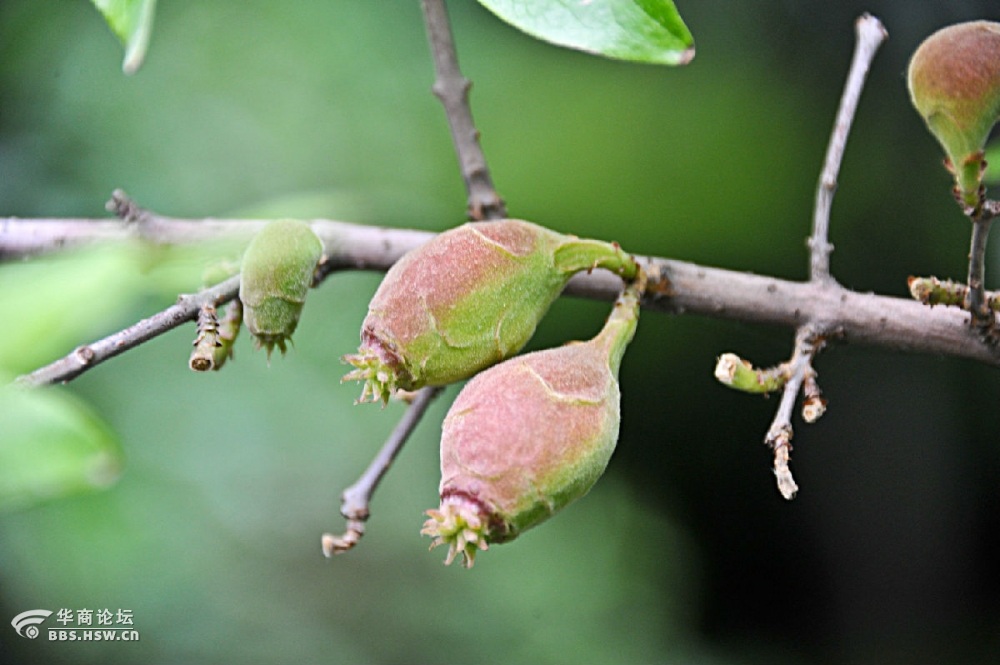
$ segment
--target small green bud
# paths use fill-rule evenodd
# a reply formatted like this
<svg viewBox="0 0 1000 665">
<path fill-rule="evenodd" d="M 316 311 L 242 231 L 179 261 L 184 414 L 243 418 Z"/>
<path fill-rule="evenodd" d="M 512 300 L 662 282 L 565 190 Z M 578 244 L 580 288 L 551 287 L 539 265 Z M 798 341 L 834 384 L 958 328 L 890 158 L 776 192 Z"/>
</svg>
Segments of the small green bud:
<svg viewBox="0 0 1000 665">
<path fill-rule="evenodd" d="M 435 538 L 431 546 L 448 545 L 447 564 L 461 553 L 466 567 L 471 567 L 478 550 L 486 550 L 489 544 L 507 542 L 588 492 L 603 473 L 617 443 L 620 418 L 620 392 L 617 378 L 622 355 L 634 335 L 639 313 L 639 289 L 632 284 L 622 296 L 601 333 L 595 339 L 511 358 L 477 375 L 463 389 L 451 407 L 442 425 L 440 507 L 429 511 L 422 533 Z"/>
<path fill-rule="evenodd" d="M 288 341 L 297 326 L 308 290 L 313 282 L 315 270 L 323 254 L 323 244 L 307 223 L 295 220 L 279 220 L 269 224 L 254 237 L 245 252 L 242 264 L 239 298 L 244 307 L 244 321 L 255 338 L 258 347 L 265 347 L 269 357 L 275 345 L 284 353 Z"/>
<path fill-rule="evenodd" d="M 407 254 L 389 270 L 370 303 L 362 328 L 360 352 L 343 358 L 356 368 L 343 379 L 365 381 L 360 401 L 386 400 L 396 391 L 451 383 L 465 378 L 518 352 L 528 341 L 542 317 L 570 279 L 578 271 L 601 267 L 631 279 L 637 272 L 636 262 L 615 244 L 560 234 L 519 219 L 469 223 L 443 233 Z"/>
<path fill-rule="evenodd" d="M 947 154 L 949 167 L 955 175 L 957 197 L 966 205 L 976 207 L 980 204 L 982 174 L 985 167 L 983 150 L 990 131 L 1000 116 L 1000 22 L 975 21 L 946 27 L 931 35 L 918 47 L 911 60 L 908 72 L 908 86 L 913 104 L 924 119 L 930 131 L 938 140 Z"/>
</svg>

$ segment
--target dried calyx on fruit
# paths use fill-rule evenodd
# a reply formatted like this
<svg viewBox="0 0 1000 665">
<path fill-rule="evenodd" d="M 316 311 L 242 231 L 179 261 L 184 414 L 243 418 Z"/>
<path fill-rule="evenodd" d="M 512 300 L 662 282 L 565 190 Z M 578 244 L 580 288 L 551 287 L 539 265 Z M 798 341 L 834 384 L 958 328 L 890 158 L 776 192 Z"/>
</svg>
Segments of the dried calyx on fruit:
<svg viewBox="0 0 1000 665">
<path fill-rule="evenodd" d="M 488 544 L 509 541 L 588 492 L 604 471 L 617 443 L 620 418 L 620 392 L 617 377 L 622 356 L 633 336 L 638 320 L 641 285 L 635 282 L 625 290 L 600 334 L 594 339 L 512 358 L 479 374 L 466 385 L 449 410 L 442 427 L 440 508 L 429 511 L 422 533 L 435 538 L 431 546 L 448 545 L 447 564 L 461 553 L 465 567 L 472 567 L 477 551 L 487 549 Z"/>
<path fill-rule="evenodd" d="M 386 401 L 396 390 L 414 390 L 429 385 L 443 385 L 461 380 L 518 352 L 528 341 L 542 317 L 575 272 L 603 267 L 628 279 L 635 277 L 638 265 L 616 244 L 564 235 L 520 219 L 468 223 L 441 234 L 405 255 L 389 270 L 372 299 L 362 329 L 359 352 L 343 358 L 354 367 L 343 379 L 365 381 L 360 401 Z"/>
<path fill-rule="evenodd" d="M 942 145 L 948 157 L 948 165 L 956 180 L 956 197 L 967 206 L 976 207 L 980 204 L 982 173 L 985 167 L 983 149 L 990 132 L 1000 115 L 1000 22 L 975 21 L 946 27 L 927 38 L 914 53 L 909 66 L 908 85 L 913 104 L 924 119 L 929 129 Z"/>
<path fill-rule="evenodd" d="M 257 346 L 267 348 L 268 358 L 276 345 L 283 353 L 298 323 L 308 290 L 312 285 L 316 268 L 323 254 L 323 244 L 307 223 L 295 220 L 279 220 L 269 224 L 254 237 L 244 255 L 241 270 L 239 298 L 244 308 L 243 314 L 246 325 L 255 338 Z"/>
</svg>

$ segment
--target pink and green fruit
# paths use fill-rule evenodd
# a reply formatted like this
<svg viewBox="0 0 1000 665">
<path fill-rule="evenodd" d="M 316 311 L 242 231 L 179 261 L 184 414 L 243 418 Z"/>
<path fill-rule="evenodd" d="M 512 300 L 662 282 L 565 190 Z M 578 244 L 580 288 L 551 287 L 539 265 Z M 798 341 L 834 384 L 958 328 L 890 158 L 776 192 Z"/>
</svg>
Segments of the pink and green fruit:
<svg viewBox="0 0 1000 665">
<path fill-rule="evenodd" d="M 1000 23 L 985 21 L 973 21 L 943 28 L 926 39 L 913 54 L 908 71 L 908 85 L 912 102 L 925 121 L 928 128 L 945 150 L 956 181 L 956 195 L 965 205 L 977 207 L 981 199 L 980 189 L 984 167 L 983 149 L 991 131 L 1000 116 Z"/>
<path fill-rule="evenodd" d="M 433 546 L 448 546 L 447 564 L 461 554 L 466 567 L 473 565 L 477 551 L 487 549 L 489 544 L 508 541 L 541 522 L 589 491 L 603 473 L 615 448 L 619 434 L 620 410 L 619 368 L 624 351 L 634 335 L 639 313 L 639 288 L 631 284 L 620 299 L 600 334 L 591 340 L 511 358 L 479 374 L 465 386 L 449 410 L 442 427 L 441 454 L 440 508 L 430 510 L 422 532 L 434 538 Z"/>
<path fill-rule="evenodd" d="M 616 244 L 564 235 L 520 219 L 467 223 L 441 234 L 405 255 L 389 270 L 375 294 L 362 325 L 360 351 L 343 359 L 355 367 L 343 379 L 364 381 L 361 401 L 386 401 L 393 392 L 447 384 L 464 379 L 518 352 L 528 341 L 539 322 L 574 273 L 602 267 L 628 278 L 634 277 L 638 265 Z"/>
</svg>

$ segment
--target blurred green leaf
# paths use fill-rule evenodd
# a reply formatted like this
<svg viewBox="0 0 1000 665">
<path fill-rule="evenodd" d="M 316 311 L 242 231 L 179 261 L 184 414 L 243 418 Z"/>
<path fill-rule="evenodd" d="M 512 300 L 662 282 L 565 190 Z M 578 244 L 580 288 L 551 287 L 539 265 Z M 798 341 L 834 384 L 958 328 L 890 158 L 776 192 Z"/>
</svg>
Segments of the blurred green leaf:
<svg viewBox="0 0 1000 665">
<path fill-rule="evenodd" d="M 136 304 L 140 298 L 152 295 L 173 301 L 178 294 L 198 291 L 203 285 L 203 277 L 213 278 L 209 269 L 221 260 L 238 261 L 242 242 L 221 241 L 188 246 L 165 247 L 130 244 L 114 247 L 96 247 L 76 252 L 41 258 L 29 262 L 0 265 L 0 320 L 6 323 L 0 330 L 0 369 L 15 373 L 32 370 L 99 336 L 104 336 L 134 321 Z"/>
<path fill-rule="evenodd" d="M 30 506 L 41 501 L 106 487 L 118 479 L 123 463 L 122 450 L 114 433 L 85 405 L 64 392 L 53 390 L 23 390 L 7 386 L 0 394 L 0 512 Z"/>
<path fill-rule="evenodd" d="M 656 64 L 679 65 L 688 63 L 694 55 L 693 39 L 672 0 L 478 0 L 481 4 L 505 21 L 534 37 L 554 44 L 617 59 Z"/>
<path fill-rule="evenodd" d="M 66 353 L 95 334 L 106 329 L 110 322 L 119 319 L 124 308 L 130 305 L 139 292 L 134 263 L 126 251 L 91 251 L 48 257 L 25 263 L 3 265 L 0 269 L 0 319 L 6 323 L 0 330 L 0 368 L 16 373 L 26 371 Z"/>
<path fill-rule="evenodd" d="M 122 70 L 127 74 L 135 73 L 141 65 L 145 57 L 151 33 L 156 0 L 91 0 L 102 14 L 110 27 L 122 42 L 126 50 Z"/>
</svg>

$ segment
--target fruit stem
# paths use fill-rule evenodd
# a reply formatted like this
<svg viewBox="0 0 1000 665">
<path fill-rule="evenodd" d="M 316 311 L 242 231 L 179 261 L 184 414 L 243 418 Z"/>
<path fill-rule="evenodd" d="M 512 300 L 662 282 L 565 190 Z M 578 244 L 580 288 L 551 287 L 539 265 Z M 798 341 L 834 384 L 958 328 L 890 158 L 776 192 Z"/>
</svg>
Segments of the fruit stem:
<svg viewBox="0 0 1000 665">
<path fill-rule="evenodd" d="M 641 298 L 647 282 L 646 273 L 635 263 L 637 271 L 637 278 L 627 284 L 615 303 L 613 309 L 600 333 L 594 338 L 593 342 L 603 348 L 607 354 L 609 365 L 613 374 L 617 377 L 622 358 L 627 347 L 632 340 L 638 323 Z"/>
<path fill-rule="evenodd" d="M 639 269 L 634 257 L 623 251 L 617 243 L 611 243 L 599 240 L 571 237 L 557 247 L 554 253 L 555 266 L 562 272 L 566 274 L 592 270 L 596 268 L 604 268 L 628 280 L 636 279 Z"/>
</svg>

